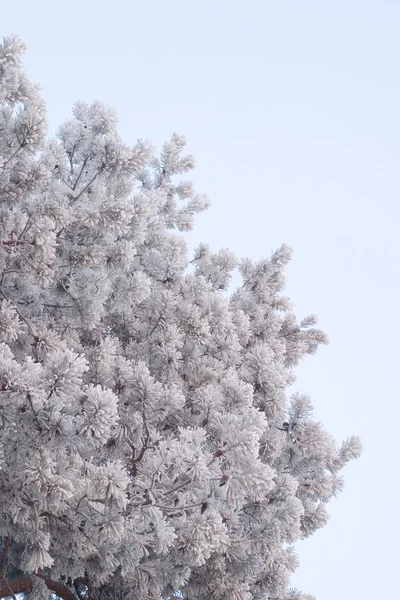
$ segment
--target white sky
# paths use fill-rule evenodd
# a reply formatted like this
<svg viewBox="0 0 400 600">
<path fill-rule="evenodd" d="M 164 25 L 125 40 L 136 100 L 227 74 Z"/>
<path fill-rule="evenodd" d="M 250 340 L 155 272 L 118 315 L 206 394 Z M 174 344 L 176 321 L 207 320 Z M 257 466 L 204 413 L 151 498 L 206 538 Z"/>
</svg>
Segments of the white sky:
<svg viewBox="0 0 400 600">
<path fill-rule="evenodd" d="M 116 108 L 120 116 L 120 132 L 128 143 L 145 136 L 159 145 L 175 130 L 186 135 L 199 164 L 194 177 L 198 190 L 210 194 L 214 206 L 200 217 L 190 242 L 208 241 L 214 250 L 227 246 L 240 256 L 261 257 L 285 241 L 296 250 L 289 269 L 287 292 L 295 302 L 298 317 L 316 312 L 332 343 L 301 366 L 296 388 L 312 396 L 318 417 L 339 440 L 355 432 L 362 436 L 365 446 L 364 457 L 346 469 L 346 491 L 330 505 L 331 523 L 298 547 L 301 565 L 293 583 L 322 600 L 375 600 L 394 596 L 399 556 L 397 541 L 400 529 L 398 501 L 398 425 L 400 421 L 397 378 L 399 359 L 400 252 L 398 242 L 399 216 L 399 114 L 400 2 L 396 0 L 152 0 L 69 0 L 61 3 L 45 0 L 0 1 L 0 36 L 15 32 L 30 45 L 25 64 L 32 79 L 42 85 L 52 131 L 68 116 L 74 101 L 100 99 Z"/>
</svg>

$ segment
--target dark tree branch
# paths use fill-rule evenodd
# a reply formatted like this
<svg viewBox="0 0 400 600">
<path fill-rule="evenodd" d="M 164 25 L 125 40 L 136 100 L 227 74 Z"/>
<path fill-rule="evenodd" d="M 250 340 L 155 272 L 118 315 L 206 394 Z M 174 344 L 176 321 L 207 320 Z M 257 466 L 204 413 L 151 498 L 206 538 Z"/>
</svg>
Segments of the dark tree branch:
<svg viewBox="0 0 400 600">
<path fill-rule="evenodd" d="M 3 580 L 5 579 L 0 580 L 0 598 L 4 598 L 8 596 L 14 596 L 20 593 L 28 593 L 32 591 L 33 584 L 32 579 L 29 575 L 10 581 Z M 55 581 L 42 575 L 36 574 L 34 575 L 44 580 L 48 589 L 56 594 L 60 598 L 63 600 L 77 600 L 77 598 L 73 592 L 63 583 L 59 581 Z"/>
<path fill-rule="evenodd" d="M 83 162 L 83 163 L 80 170 L 74 185 L 73 186 L 73 190 L 75 190 L 79 182 L 85 168 L 87 164 L 88 160 L 87 157 Z"/>
<path fill-rule="evenodd" d="M 6 579 L 8 561 L 9 555 L 11 549 L 12 543 L 12 539 L 9 537 L 5 537 L 3 543 L 3 549 L 0 561 L 0 579 Z"/>
</svg>

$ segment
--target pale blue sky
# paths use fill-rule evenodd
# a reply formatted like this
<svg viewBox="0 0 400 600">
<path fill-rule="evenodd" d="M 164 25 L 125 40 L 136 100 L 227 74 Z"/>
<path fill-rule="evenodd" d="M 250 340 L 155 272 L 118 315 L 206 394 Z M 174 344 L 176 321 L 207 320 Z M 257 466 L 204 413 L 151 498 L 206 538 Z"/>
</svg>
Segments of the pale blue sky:
<svg viewBox="0 0 400 600">
<path fill-rule="evenodd" d="M 312 538 L 298 545 L 301 565 L 293 583 L 322 600 L 374 600 L 394 596 L 397 587 L 399 519 L 399 403 L 398 399 L 400 274 L 399 227 L 400 82 L 400 0 L 178 0 L 138 1 L 71 0 L 61 3 L 42 0 L 0 2 L 1 35 L 17 33 L 30 45 L 25 63 L 31 78 L 41 84 L 52 130 L 68 116 L 74 101 L 100 99 L 118 109 L 121 132 L 127 143 L 144 136 L 160 145 L 174 130 L 186 135 L 199 163 L 194 178 L 199 190 L 209 193 L 214 206 L 200 217 L 190 242 L 208 241 L 214 249 L 227 246 L 240 256 L 258 258 L 286 241 L 296 251 L 288 273 L 288 293 L 296 303 L 298 316 L 316 312 L 332 343 L 300 368 L 297 389 L 311 394 L 318 417 L 338 439 L 359 432 L 365 443 L 364 457 L 346 469 L 347 484 L 344 492 L 330 507 L 331 523 Z"/>
</svg>

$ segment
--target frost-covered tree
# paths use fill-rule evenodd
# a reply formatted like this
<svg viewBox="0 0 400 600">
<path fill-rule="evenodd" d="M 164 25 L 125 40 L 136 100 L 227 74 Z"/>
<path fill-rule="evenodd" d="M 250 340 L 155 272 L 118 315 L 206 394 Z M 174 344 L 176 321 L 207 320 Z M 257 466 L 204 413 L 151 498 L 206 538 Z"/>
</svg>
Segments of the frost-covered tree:
<svg viewBox="0 0 400 600">
<path fill-rule="evenodd" d="M 183 232 L 192 228 L 194 215 L 207 207 L 209 201 L 180 176 L 193 168 L 194 158 L 184 155 L 185 139 L 175 134 L 157 157 L 148 141 L 140 141 L 128 148 L 117 134 L 115 113 L 100 103 L 75 105 L 72 118 L 60 127 L 55 141 L 47 142 L 43 102 L 21 67 L 20 56 L 24 48 L 18 39 L 6 38 L 0 49 L 0 446 L 0 593 L 2 597 L 24 592 L 45 600 L 51 590 L 65 600 L 121 598 L 151 600 L 180 591 L 189 600 L 305 600 L 310 597 L 290 589 L 290 575 L 298 565 L 293 545 L 327 523 L 326 503 L 342 489 L 341 468 L 359 454 L 360 443 L 354 436 L 339 447 L 313 418 L 309 397 L 288 393 L 297 363 L 327 340 L 313 317 L 297 322 L 288 299 L 282 295 L 285 267 L 291 252 L 285 245 L 266 260 L 238 262 L 227 249 L 215 254 L 202 244 L 189 261 Z M 233 294 L 226 293 L 234 268 L 241 272 L 242 284 Z"/>
</svg>

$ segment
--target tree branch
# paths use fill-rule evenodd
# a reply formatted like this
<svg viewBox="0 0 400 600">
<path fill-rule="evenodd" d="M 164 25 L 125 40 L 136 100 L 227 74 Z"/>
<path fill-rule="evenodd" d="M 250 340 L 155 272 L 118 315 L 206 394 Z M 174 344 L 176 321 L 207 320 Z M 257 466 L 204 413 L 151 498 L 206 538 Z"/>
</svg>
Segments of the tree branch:
<svg viewBox="0 0 400 600">
<path fill-rule="evenodd" d="M 33 587 L 32 578 L 28 575 L 17 579 L 9 581 L 3 580 L 5 579 L 0 580 L 0 598 L 4 598 L 8 596 L 14 596 L 21 593 L 28 593 L 32 591 L 32 585 Z M 42 575 L 36 574 L 34 575 L 44 580 L 48 589 L 55 593 L 60 598 L 64 600 L 77 600 L 77 598 L 73 592 L 63 583 L 59 581 L 55 581 Z"/>
<path fill-rule="evenodd" d="M 88 161 L 87 157 L 83 162 L 80 170 L 74 185 L 72 189 L 75 190 L 77 186 L 85 168 Z"/>
<path fill-rule="evenodd" d="M 17 313 L 18 315 L 24 322 L 33 336 L 37 335 L 36 329 L 34 327 L 30 322 L 19 310 L 15 305 L 0 288 L 0 294 L 4 299 L 12 303 L 14 309 Z"/>
<path fill-rule="evenodd" d="M 100 173 L 98 171 L 92 178 L 84 187 L 78 194 L 77 196 L 72 198 L 69 204 L 71 205 L 72 204 L 78 200 L 83 194 L 92 184 L 96 179 Z"/>
<path fill-rule="evenodd" d="M 15 158 L 25 145 L 20 142 L 20 144 L 19 146 L 9 157 L 1 166 L 3 168 L 5 167 Z"/>
<path fill-rule="evenodd" d="M 3 546 L 3 550 L 2 555 L 0 561 L 0 579 L 5 579 L 7 572 L 8 559 L 12 544 L 12 540 L 9 536 L 4 538 Z"/>
</svg>

